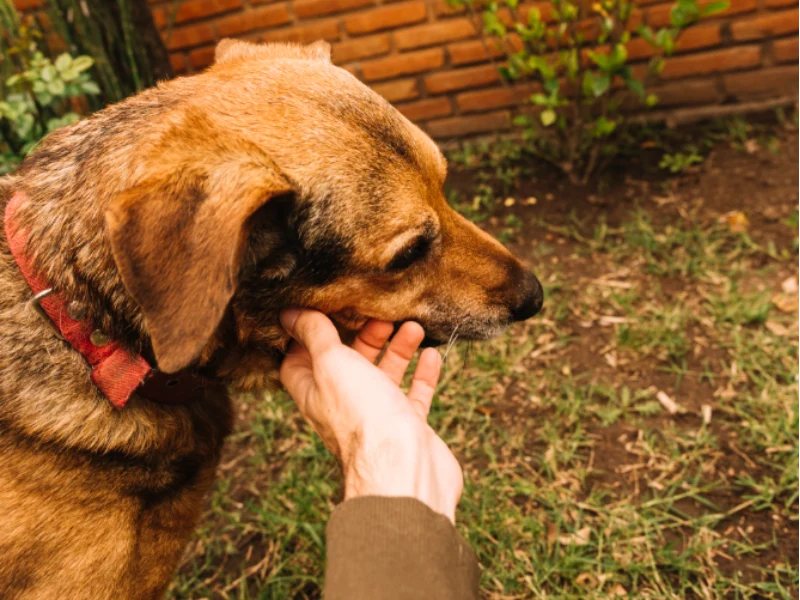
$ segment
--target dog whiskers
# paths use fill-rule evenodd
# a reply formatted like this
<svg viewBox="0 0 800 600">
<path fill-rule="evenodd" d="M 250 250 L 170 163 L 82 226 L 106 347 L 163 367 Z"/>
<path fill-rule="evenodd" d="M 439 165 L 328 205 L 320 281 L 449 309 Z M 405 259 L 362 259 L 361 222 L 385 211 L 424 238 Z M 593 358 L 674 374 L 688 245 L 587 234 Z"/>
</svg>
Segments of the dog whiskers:
<svg viewBox="0 0 800 600">
<path fill-rule="evenodd" d="M 445 364 L 448 355 L 451 349 L 454 345 L 458 339 L 457 332 L 460 326 L 464 321 L 465 319 L 456 324 L 453 330 L 449 339 L 442 359 Z"/>
</svg>

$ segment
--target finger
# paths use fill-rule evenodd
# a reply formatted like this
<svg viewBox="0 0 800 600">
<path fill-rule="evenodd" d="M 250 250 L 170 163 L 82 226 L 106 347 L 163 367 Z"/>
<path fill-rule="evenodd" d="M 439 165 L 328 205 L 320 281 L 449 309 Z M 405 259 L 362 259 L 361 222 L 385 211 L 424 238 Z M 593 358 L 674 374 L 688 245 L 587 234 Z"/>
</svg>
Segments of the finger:
<svg viewBox="0 0 800 600">
<path fill-rule="evenodd" d="M 422 352 L 409 390 L 408 397 L 417 412 L 425 419 L 427 419 L 436 387 L 441 371 L 442 363 L 442 359 L 438 351 L 433 348 L 427 348 Z"/>
<path fill-rule="evenodd" d="M 308 419 L 309 409 L 308 402 L 312 395 L 315 387 L 315 382 L 313 374 L 311 356 L 306 348 L 296 342 L 292 342 L 290 347 L 282 363 L 279 373 L 279 379 L 300 410 L 304 417 Z"/>
<path fill-rule="evenodd" d="M 405 322 L 399 329 L 390 342 L 385 353 L 378 366 L 396 384 L 400 383 L 415 352 L 424 339 L 424 329 L 416 322 Z"/>
<path fill-rule="evenodd" d="M 385 344 L 391 336 L 394 329 L 392 323 L 381 321 L 371 320 L 361 329 L 351 347 L 372 363 L 376 361 Z"/>
<path fill-rule="evenodd" d="M 280 317 L 281 324 L 290 335 L 308 349 L 312 359 L 317 357 L 327 350 L 342 343 L 335 327 L 328 317 L 316 310 L 304 309 L 289 309 L 281 312 Z"/>
</svg>

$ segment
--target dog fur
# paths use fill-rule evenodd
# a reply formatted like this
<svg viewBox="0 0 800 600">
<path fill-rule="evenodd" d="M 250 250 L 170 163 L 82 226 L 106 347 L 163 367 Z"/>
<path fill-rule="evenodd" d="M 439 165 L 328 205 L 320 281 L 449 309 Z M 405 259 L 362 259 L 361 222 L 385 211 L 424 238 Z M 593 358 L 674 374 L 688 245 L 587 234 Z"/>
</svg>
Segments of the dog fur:
<svg viewBox="0 0 800 600">
<path fill-rule="evenodd" d="M 216 64 L 203 74 L 166 82 L 50 135 L 14 175 L 0 180 L 0 216 L 13 192 L 27 194 L 18 219 L 29 232 L 27 251 L 37 269 L 63 295 L 86 306 L 94 323 L 130 348 L 153 358 L 168 373 L 189 367 L 238 391 L 271 386 L 288 340 L 277 321 L 278 310 L 288 306 L 311 306 L 329 314 L 345 330 L 355 330 L 369 318 L 419 321 L 436 341 L 445 341 L 456 327 L 461 338 L 480 339 L 495 335 L 511 321 L 529 316 L 541 306 L 541 286 L 502 246 L 449 208 L 441 191 L 447 164 L 433 141 L 374 93 L 331 62 L 328 44 L 262 46 L 225 40 L 218 46 Z M 27 304 L 31 295 L 0 232 L 0 599 L 161 598 L 201 512 L 232 417 L 228 396 L 208 392 L 204 403 L 161 405 L 134 396 L 124 409 L 116 411 L 93 385 L 84 359 L 57 336 Z"/>
</svg>

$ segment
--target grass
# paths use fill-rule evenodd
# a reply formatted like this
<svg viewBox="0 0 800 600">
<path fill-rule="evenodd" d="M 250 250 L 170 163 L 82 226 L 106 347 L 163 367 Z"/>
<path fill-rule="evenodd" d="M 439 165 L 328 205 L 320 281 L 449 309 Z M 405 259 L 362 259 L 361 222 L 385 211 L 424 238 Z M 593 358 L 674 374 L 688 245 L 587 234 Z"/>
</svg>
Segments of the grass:
<svg viewBox="0 0 800 600">
<path fill-rule="evenodd" d="M 796 277 L 796 242 L 791 251 L 771 252 L 747 232 L 736 232 L 697 213 L 649 212 L 640 206 L 614 226 L 602 222 L 533 223 L 556 238 L 527 250 L 545 286 L 547 300 L 542 315 L 491 342 L 456 346 L 448 355 L 445 373 L 432 408 L 431 423 L 458 456 L 466 475 L 456 526 L 475 549 L 482 567 L 482 595 L 498 599 L 525 598 L 798 598 L 798 354 L 796 309 L 785 312 L 774 299 L 788 273 Z M 240 399 L 242 419 L 230 443 L 203 523 L 172 586 L 170 598 L 319 598 L 324 568 L 324 523 L 341 496 L 337 464 L 298 416 L 290 400 L 281 393 Z M 528 224 L 504 219 L 510 238 L 521 236 Z M 549 263 L 556 253 L 573 257 L 568 269 Z M 658 398 L 664 393 L 678 406 L 672 415 Z M 795 225 L 787 224 L 786 238 L 797 234 Z"/>
</svg>

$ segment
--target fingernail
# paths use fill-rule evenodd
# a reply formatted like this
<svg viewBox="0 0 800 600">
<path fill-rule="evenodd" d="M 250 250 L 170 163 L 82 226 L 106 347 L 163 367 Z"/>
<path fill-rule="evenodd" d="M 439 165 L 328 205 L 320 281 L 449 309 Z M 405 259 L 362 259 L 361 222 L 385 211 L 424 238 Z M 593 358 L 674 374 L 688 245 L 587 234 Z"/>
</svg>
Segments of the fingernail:
<svg viewBox="0 0 800 600">
<path fill-rule="evenodd" d="M 293 332 L 295 323 L 299 316 L 301 310 L 294 308 L 291 308 L 281 311 L 280 316 L 279 316 L 281 324 L 285 330 L 291 334 Z"/>
</svg>

